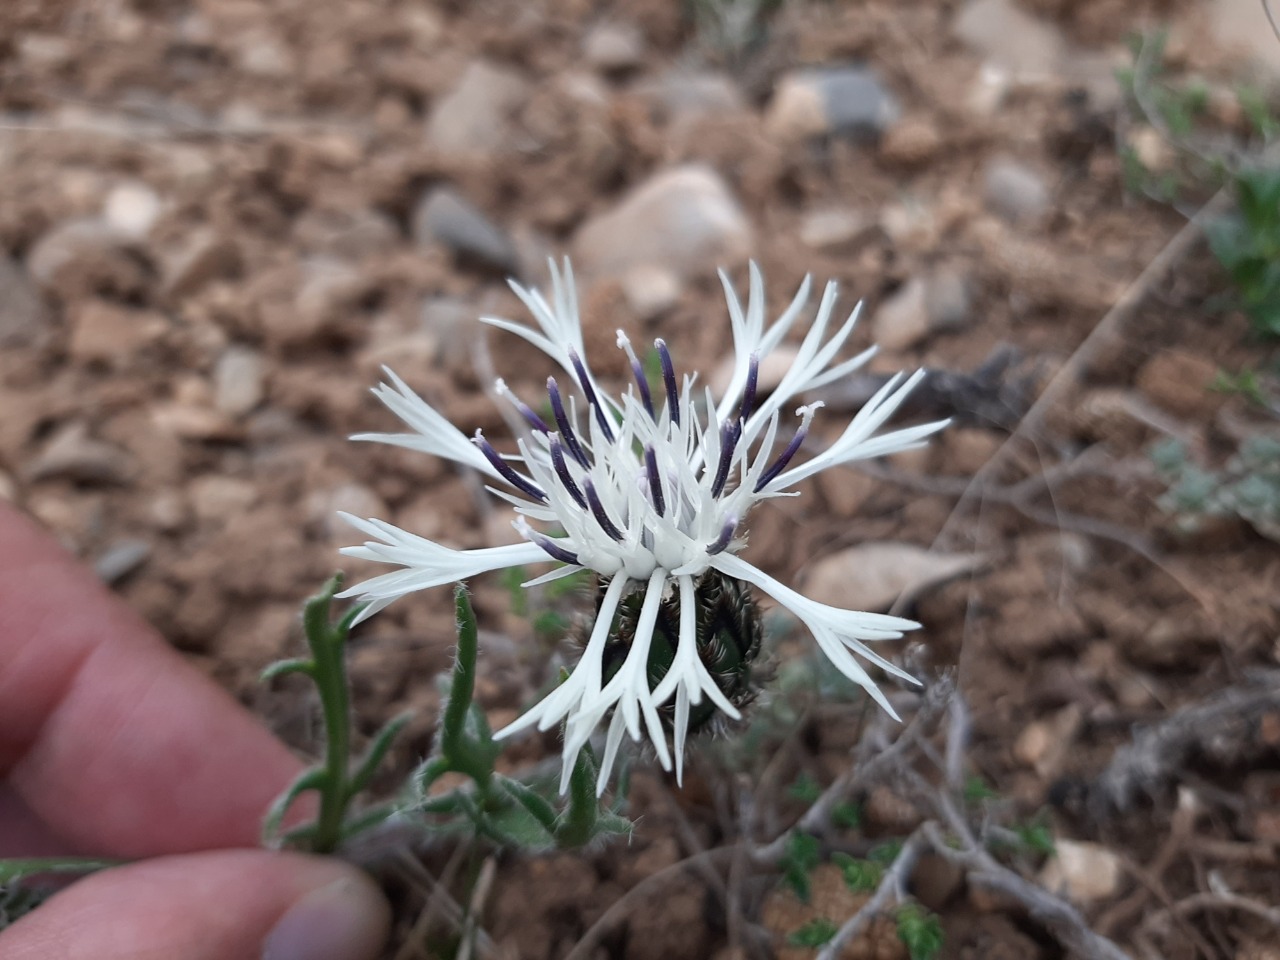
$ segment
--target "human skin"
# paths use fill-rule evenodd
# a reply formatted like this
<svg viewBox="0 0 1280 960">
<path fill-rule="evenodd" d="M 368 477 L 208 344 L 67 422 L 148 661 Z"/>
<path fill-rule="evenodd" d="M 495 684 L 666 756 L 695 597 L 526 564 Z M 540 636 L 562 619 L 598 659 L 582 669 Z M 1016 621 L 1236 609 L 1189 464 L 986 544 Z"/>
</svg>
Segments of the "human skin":
<svg viewBox="0 0 1280 960">
<path fill-rule="evenodd" d="M 251 960 L 373 960 L 385 939 L 389 912 L 385 901 L 367 876 L 336 860 L 255 849 L 263 812 L 300 769 L 300 762 L 234 700 L 179 655 L 31 521 L 0 500 L 0 856 L 88 855 L 140 861 L 87 877 L 62 891 L 0 934 L 0 955 L 7 960 Z"/>
</svg>

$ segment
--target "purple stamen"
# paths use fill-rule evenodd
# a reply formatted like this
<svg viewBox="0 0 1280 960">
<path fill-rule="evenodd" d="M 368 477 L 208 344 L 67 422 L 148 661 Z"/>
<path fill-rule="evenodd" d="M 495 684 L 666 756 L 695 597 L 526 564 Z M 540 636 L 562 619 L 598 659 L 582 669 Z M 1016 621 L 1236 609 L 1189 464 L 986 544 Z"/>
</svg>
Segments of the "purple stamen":
<svg viewBox="0 0 1280 960">
<path fill-rule="evenodd" d="M 646 471 L 653 504 L 659 516 L 663 516 L 665 512 L 665 501 L 655 455 L 654 447 L 650 446 L 645 449 L 645 459 Z"/>
<path fill-rule="evenodd" d="M 550 440 L 550 453 L 555 471 L 565 489 L 581 509 L 587 509 L 587 503 L 580 489 L 572 477 L 568 469 L 563 450 L 563 445 L 558 437 L 552 436 Z"/>
<path fill-rule="evenodd" d="M 711 491 L 712 497 L 718 497 L 721 493 L 727 480 L 737 442 L 741 435 L 742 425 L 740 421 L 726 423 L 722 428 L 720 457 Z"/>
<path fill-rule="evenodd" d="M 774 463 L 767 468 L 754 487 L 753 493 L 758 493 L 782 472 L 799 449 L 807 434 L 808 430 L 807 425 L 802 425 L 790 442 Z"/>
<path fill-rule="evenodd" d="M 750 356 L 748 375 L 739 414 L 739 420 L 745 422 L 750 416 L 754 409 L 758 383 L 759 363 L 758 353 L 753 352 Z"/>
<path fill-rule="evenodd" d="M 650 388 L 642 366 L 637 359 L 630 362 L 633 375 L 638 387 L 642 402 L 649 416 L 656 421 L 656 416 L 652 400 Z"/>
<path fill-rule="evenodd" d="M 607 514 L 592 482 L 588 478 L 585 482 L 586 495 L 591 511 L 602 529 L 610 538 L 618 542 L 623 541 L 623 534 L 613 523 Z"/>
<path fill-rule="evenodd" d="M 562 398 L 554 377 L 549 377 L 547 381 L 547 388 L 555 419 L 561 435 L 570 453 L 574 458 L 584 469 L 589 467 L 589 462 L 579 442 L 566 414 Z"/>
<path fill-rule="evenodd" d="M 537 545 L 552 558 L 571 565 L 579 565 L 579 559 L 577 555 L 570 551 L 563 548 L 552 539 L 532 530 L 526 530 L 525 535 L 529 540 Z"/>
<path fill-rule="evenodd" d="M 679 402 L 678 387 L 671 355 L 664 340 L 660 338 L 655 340 L 655 348 L 658 350 L 667 397 L 668 411 L 673 424 L 679 427 Z"/>
<path fill-rule="evenodd" d="M 607 441 L 611 443 L 615 440 L 609 421 L 608 413 L 600 403 L 588 376 L 585 367 L 576 351 L 570 349 L 569 357 L 575 371 L 580 386 L 590 407 L 594 410 L 597 422 Z"/>
<path fill-rule="evenodd" d="M 545 503 L 548 499 L 545 492 L 511 468 L 497 451 L 483 436 L 479 429 L 472 440 L 503 478 L 508 482 L 531 498 Z"/>
<path fill-rule="evenodd" d="M 533 429 L 545 435 L 551 433 L 550 429 L 543 419 L 530 407 L 525 402 L 517 400 L 514 401 L 517 409 Z"/>
<path fill-rule="evenodd" d="M 738 518 L 730 515 L 727 519 L 719 535 L 715 541 L 706 548 L 706 552 L 710 555 L 715 555 L 722 552 L 727 548 L 735 533 L 739 522 Z"/>
</svg>

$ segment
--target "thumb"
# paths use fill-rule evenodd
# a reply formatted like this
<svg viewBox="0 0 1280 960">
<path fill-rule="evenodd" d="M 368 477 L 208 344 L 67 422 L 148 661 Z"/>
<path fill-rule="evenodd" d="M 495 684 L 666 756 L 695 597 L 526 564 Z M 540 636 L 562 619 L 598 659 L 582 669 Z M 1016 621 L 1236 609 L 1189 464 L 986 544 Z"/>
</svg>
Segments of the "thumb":
<svg viewBox="0 0 1280 960">
<path fill-rule="evenodd" d="M 0 955 L 7 960 L 225 960 L 374 960 L 385 942 L 390 920 L 390 907 L 372 880 L 354 867 L 335 860 L 280 852 L 245 850 L 165 857 L 104 871 L 73 884 L 0 934 Z"/>
</svg>

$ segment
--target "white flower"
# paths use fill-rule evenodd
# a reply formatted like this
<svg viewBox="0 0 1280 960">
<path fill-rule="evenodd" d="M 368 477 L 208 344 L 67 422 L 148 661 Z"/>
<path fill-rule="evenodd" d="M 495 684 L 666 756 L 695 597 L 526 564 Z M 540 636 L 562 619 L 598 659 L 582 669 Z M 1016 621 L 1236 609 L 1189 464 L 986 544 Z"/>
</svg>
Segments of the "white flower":
<svg viewBox="0 0 1280 960">
<path fill-rule="evenodd" d="M 706 696 L 729 717 L 739 716 L 697 655 L 694 596 L 698 578 L 710 569 L 756 586 L 799 617 L 838 669 L 861 686 L 891 715 L 891 706 L 854 654 L 900 677 L 912 678 L 866 646 L 871 641 L 896 638 L 919 625 L 898 617 L 840 609 L 807 599 L 738 556 L 744 522 L 755 502 L 791 493 L 792 485 L 826 468 L 918 447 L 946 421 L 877 433 L 924 374 L 892 377 L 826 450 L 802 462 L 796 458 L 821 403 L 798 407 L 799 426 L 781 451 L 774 451 L 782 409 L 793 396 L 840 380 L 865 362 L 874 350 L 834 363 L 856 322 L 858 308 L 832 332 L 837 286 L 830 282 L 790 369 L 766 398 L 757 394 L 758 368 L 800 318 L 811 288 L 807 277 L 782 317 L 766 327 L 762 277 L 753 263 L 746 311 L 722 272 L 734 339 L 734 366 L 727 390 L 719 399 L 679 373 L 664 341 L 654 341 L 662 372 L 662 395 L 655 397 L 631 344 L 620 330 L 617 343 L 629 359 L 636 380 L 617 398 L 606 393 L 587 366 L 571 270 L 566 262 L 563 276 L 552 263 L 552 298 L 511 284 L 536 321 L 536 328 L 489 317 L 485 321 L 530 341 L 558 363 L 584 400 L 582 408 L 554 378 L 548 379 L 549 424 L 498 381 L 498 392 L 518 409 L 530 426 L 516 456 L 504 457 L 478 432 L 470 440 L 393 374 L 373 392 L 414 432 L 355 436 L 434 454 L 477 469 L 504 487 L 489 491 L 515 505 L 523 544 L 458 551 L 378 521 L 345 517 L 372 539 L 342 553 L 401 567 L 344 592 L 369 603 L 362 620 L 406 594 L 489 571 L 553 559 L 561 566 L 529 585 L 591 569 L 607 584 L 591 635 L 575 669 L 564 682 L 497 736 L 565 723 L 563 790 L 578 754 L 602 720 L 612 712 L 597 788 L 603 792 L 624 734 L 638 741 L 647 733 L 662 765 L 681 776 L 690 709 Z M 679 638 L 673 662 L 652 690 L 648 678 L 650 644 L 660 605 L 672 590 L 679 592 Z M 622 666 L 606 681 L 602 655 L 621 601 L 636 589 L 645 591 L 634 636 Z M 673 744 L 670 750 L 658 710 L 674 697 Z M 529 521 L 563 530 L 555 535 L 539 532 Z"/>
</svg>

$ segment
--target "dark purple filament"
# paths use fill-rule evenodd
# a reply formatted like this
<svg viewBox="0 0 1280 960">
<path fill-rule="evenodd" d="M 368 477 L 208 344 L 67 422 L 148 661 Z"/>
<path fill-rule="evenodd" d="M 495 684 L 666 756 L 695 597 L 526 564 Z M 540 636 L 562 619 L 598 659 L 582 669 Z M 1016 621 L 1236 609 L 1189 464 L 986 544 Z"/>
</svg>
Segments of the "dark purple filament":
<svg viewBox="0 0 1280 960">
<path fill-rule="evenodd" d="M 653 446 L 647 446 L 645 450 L 645 459 L 646 471 L 653 504 L 659 516 L 663 516 L 665 512 L 665 500 L 657 465 L 655 452 Z"/>
<path fill-rule="evenodd" d="M 552 539 L 532 530 L 526 530 L 526 536 L 552 558 L 571 565 L 579 565 L 579 559 L 577 555 L 570 551 L 563 548 Z"/>
<path fill-rule="evenodd" d="M 732 539 L 737 528 L 739 522 L 737 517 L 731 516 L 727 518 L 717 539 L 707 547 L 706 552 L 710 555 L 714 555 L 724 551 L 728 546 Z"/>
<path fill-rule="evenodd" d="M 632 359 L 631 368 L 644 406 L 650 417 L 656 421 L 656 417 L 649 385 L 642 366 L 639 361 Z"/>
<path fill-rule="evenodd" d="M 741 435 L 742 425 L 740 420 L 724 424 L 721 431 L 721 450 L 716 472 L 711 491 L 712 497 L 718 497 L 723 490 L 727 480 L 737 442 Z"/>
<path fill-rule="evenodd" d="M 758 353 L 754 352 L 750 356 L 748 374 L 739 414 L 739 420 L 745 422 L 750 416 L 754 409 L 758 383 L 759 365 L 759 358 Z"/>
<path fill-rule="evenodd" d="M 667 398 L 668 410 L 672 423 L 679 426 L 679 402 L 678 387 L 672 359 L 665 341 L 660 338 L 655 340 L 655 347 L 658 351 Z"/>
<path fill-rule="evenodd" d="M 799 449 L 807 434 L 807 427 L 802 426 L 776 460 L 767 468 L 754 487 L 753 493 L 758 493 L 778 476 L 786 467 Z"/>
<path fill-rule="evenodd" d="M 566 461 L 564 456 L 563 445 L 558 437 L 552 436 L 550 440 L 550 453 L 555 471 L 565 489 L 581 509 L 587 509 L 587 502 L 582 492 L 568 470 Z"/>
<path fill-rule="evenodd" d="M 531 498 L 545 503 L 548 499 L 544 491 L 512 469 L 491 444 L 478 431 L 472 440 L 498 472 L 512 485 L 523 492 Z"/>
<path fill-rule="evenodd" d="M 597 421 L 606 440 L 611 443 L 615 440 L 609 421 L 609 415 L 600 402 L 591 383 L 581 359 L 575 351 L 570 350 L 569 357 L 574 369 L 581 388 L 589 405 L 593 409 Z"/>
<path fill-rule="evenodd" d="M 591 510 L 602 530 L 613 540 L 619 542 L 623 540 L 623 534 L 613 523 L 606 512 L 592 483 L 588 478 L 585 482 L 586 496 Z"/>
<path fill-rule="evenodd" d="M 566 413 L 561 395 L 554 377 L 549 377 L 547 381 L 547 388 L 555 419 L 561 435 L 570 453 L 583 468 L 588 468 L 590 464 L 578 440 Z"/>
</svg>

